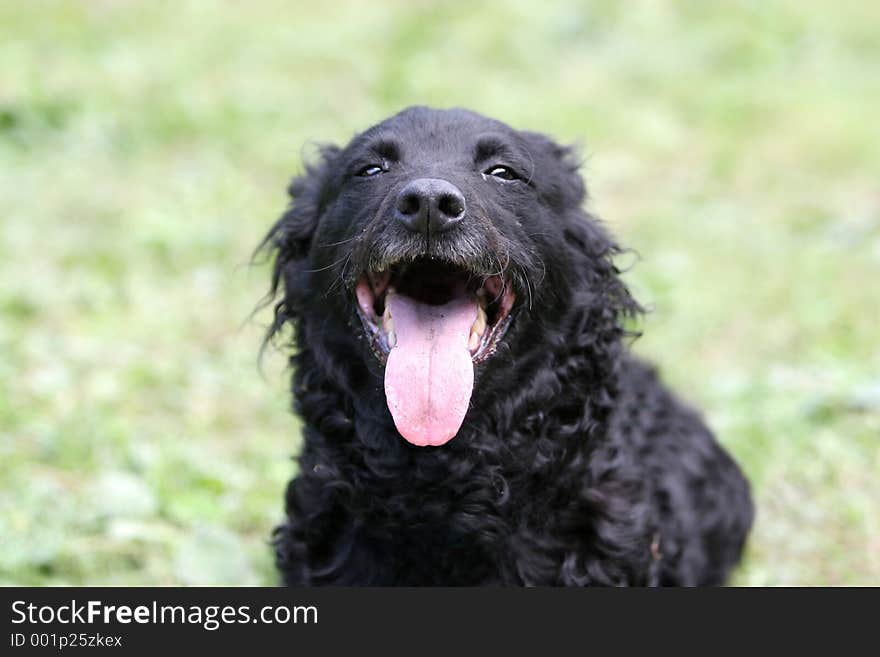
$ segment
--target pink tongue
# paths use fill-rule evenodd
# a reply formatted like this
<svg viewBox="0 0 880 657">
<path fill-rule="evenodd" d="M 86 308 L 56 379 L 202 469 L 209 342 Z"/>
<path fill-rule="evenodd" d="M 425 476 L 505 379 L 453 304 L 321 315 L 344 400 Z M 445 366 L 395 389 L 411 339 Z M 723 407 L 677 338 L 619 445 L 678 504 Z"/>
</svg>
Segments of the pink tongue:
<svg viewBox="0 0 880 657">
<path fill-rule="evenodd" d="M 440 445 L 450 440 L 457 434 L 468 408 L 473 386 L 474 372 L 468 345 L 470 328 L 477 316 L 477 301 L 464 295 L 442 306 L 428 305 L 396 293 L 388 298 L 396 337 L 396 346 L 390 350 L 385 370 L 385 389 L 388 406 L 398 430 L 405 439 L 416 446 Z"/>
</svg>

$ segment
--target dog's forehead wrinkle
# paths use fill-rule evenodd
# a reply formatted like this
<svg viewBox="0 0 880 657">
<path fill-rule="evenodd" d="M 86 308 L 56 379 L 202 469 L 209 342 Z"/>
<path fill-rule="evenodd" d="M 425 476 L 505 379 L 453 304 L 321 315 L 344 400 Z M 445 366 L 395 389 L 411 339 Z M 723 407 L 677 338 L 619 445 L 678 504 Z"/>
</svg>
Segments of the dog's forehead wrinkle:
<svg viewBox="0 0 880 657">
<path fill-rule="evenodd" d="M 478 135 L 474 148 L 474 156 L 477 161 L 500 154 L 510 151 L 510 145 L 507 139 L 499 134 L 493 133 Z"/>
<path fill-rule="evenodd" d="M 356 161 L 362 159 L 366 161 L 373 160 L 389 161 L 396 162 L 402 160 L 405 155 L 406 142 L 392 133 L 383 132 L 375 135 L 362 135 L 351 142 L 348 148 L 348 158 Z"/>
<path fill-rule="evenodd" d="M 510 151 L 516 142 L 515 131 L 504 123 L 466 110 L 455 109 L 445 110 L 417 107 L 406 109 L 394 116 L 368 129 L 353 139 L 349 147 L 356 148 L 361 147 L 381 152 L 384 145 L 395 145 L 399 152 L 409 146 L 425 151 L 433 157 L 458 155 L 464 157 L 472 164 L 482 149 L 491 157 L 493 151 Z M 408 159 L 401 153 L 400 160 Z"/>
<path fill-rule="evenodd" d="M 510 140 L 504 140 L 495 136 L 488 140 L 480 140 L 472 150 L 473 164 L 478 167 L 491 166 L 497 164 L 508 165 L 527 174 L 525 182 L 530 185 L 535 171 L 534 159 L 529 152 Z M 492 178 L 482 171 L 483 180 L 491 180 Z"/>
</svg>

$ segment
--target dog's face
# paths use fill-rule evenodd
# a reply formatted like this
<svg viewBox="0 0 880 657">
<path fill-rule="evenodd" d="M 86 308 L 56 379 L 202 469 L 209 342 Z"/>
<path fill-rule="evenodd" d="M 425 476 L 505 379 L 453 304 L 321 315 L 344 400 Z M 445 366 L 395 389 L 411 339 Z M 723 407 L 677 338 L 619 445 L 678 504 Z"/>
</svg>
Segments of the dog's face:
<svg viewBox="0 0 880 657">
<path fill-rule="evenodd" d="M 275 275 L 285 283 L 284 309 L 303 320 L 320 316 L 325 334 L 331 324 L 349 337 L 370 370 L 381 370 L 388 409 L 401 436 L 415 445 L 439 445 L 456 436 L 472 403 L 475 381 L 484 380 L 502 357 L 511 373 L 511 354 L 528 349 L 557 349 L 566 338 L 572 303 L 590 306 L 590 296 L 606 294 L 615 272 L 607 257 L 614 247 L 598 226 L 579 209 L 585 192 L 569 150 L 536 133 L 517 131 L 499 122 L 468 111 L 409 108 L 355 137 L 344 149 L 324 148 L 321 163 L 291 184 L 292 205 L 269 235 L 279 252 Z"/>
</svg>

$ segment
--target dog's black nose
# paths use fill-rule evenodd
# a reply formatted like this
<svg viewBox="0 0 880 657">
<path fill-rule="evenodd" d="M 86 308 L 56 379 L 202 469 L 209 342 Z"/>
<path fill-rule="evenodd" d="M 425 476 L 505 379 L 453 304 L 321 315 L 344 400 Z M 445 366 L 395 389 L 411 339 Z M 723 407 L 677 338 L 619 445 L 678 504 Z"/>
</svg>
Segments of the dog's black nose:
<svg viewBox="0 0 880 657">
<path fill-rule="evenodd" d="M 465 215 L 465 199 L 460 190 L 451 183 L 441 179 L 425 178 L 415 180 L 406 185 L 397 196 L 395 207 L 395 216 L 411 231 L 423 233 L 438 233 L 447 230 L 463 219 Z"/>
</svg>

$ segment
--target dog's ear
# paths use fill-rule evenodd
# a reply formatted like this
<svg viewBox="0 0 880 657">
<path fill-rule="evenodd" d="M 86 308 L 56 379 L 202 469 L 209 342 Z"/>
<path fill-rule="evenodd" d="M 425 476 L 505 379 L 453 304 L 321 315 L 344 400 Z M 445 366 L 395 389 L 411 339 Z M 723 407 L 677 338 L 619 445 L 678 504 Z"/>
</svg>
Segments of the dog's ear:
<svg viewBox="0 0 880 657">
<path fill-rule="evenodd" d="M 533 161 L 533 168 L 539 173 L 541 180 L 541 192 L 547 202 L 558 211 L 580 207 L 586 196 L 586 188 L 579 171 L 581 164 L 581 155 L 574 145 L 562 145 L 545 135 L 535 132 L 521 131 Z"/>
<path fill-rule="evenodd" d="M 340 149 L 332 145 L 320 146 L 319 157 L 316 162 L 306 164 L 304 173 L 293 178 L 288 185 L 287 191 L 290 198 L 288 207 L 266 237 L 263 244 L 277 250 L 279 258 L 286 260 L 295 260 L 304 258 L 308 253 L 311 244 L 311 240 L 327 199 L 329 178 Z"/>
<path fill-rule="evenodd" d="M 289 320 L 297 316 L 300 304 L 298 290 L 304 289 L 299 280 L 307 269 L 305 265 L 315 231 L 329 196 L 332 174 L 341 149 L 333 145 L 323 145 L 315 162 L 306 164 L 304 172 L 291 180 L 287 190 L 290 198 L 287 209 L 272 227 L 258 248 L 256 253 L 268 253 L 270 257 L 274 256 L 271 285 L 266 304 L 275 298 L 280 288 L 283 294 L 281 300 L 275 307 L 275 318 L 267 336 L 267 341 Z"/>
<path fill-rule="evenodd" d="M 541 176 L 539 187 L 546 203 L 555 211 L 561 226 L 566 249 L 570 255 L 572 267 L 563 280 L 557 281 L 557 288 L 567 285 L 571 286 L 574 294 L 582 295 L 579 304 L 592 318 L 586 324 L 588 337 L 604 332 L 613 340 L 623 333 L 622 320 L 639 314 L 644 311 L 633 298 L 620 276 L 620 271 L 613 260 L 623 251 L 607 231 L 599 218 L 585 210 L 583 206 L 588 195 L 584 181 L 579 171 L 582 161 L 579 151 L 575 146 L 565 146 L 540 133 L 524 132 L 536 168 Z"/>
</svg>

